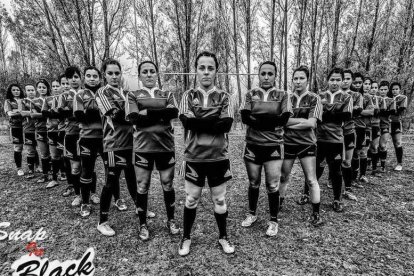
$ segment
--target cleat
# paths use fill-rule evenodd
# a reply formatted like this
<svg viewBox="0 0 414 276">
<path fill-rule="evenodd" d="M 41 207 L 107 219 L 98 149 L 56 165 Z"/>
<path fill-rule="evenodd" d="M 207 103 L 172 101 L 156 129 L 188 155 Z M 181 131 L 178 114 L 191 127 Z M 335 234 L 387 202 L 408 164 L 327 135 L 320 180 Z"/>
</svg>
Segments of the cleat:
<svg viewBox="0 0 414 276">
<path fill-rule="evenodd" d="M 299 205 L 304 205 L 310 203 L 309 195 L 303 194 L 296 203 Z"/>
<path fill-rule="evenodd" d="M 156 215 L 154 212 L 147 210 L 147 215 L 146 213 L 147 217 L 148 218 L 154 218 Z"/>
<path fill-rule="evenodd" d="M 178 225 L 176 224 L 175 220 L 169 220 L 171 221 L 167 221 L 167 227 L 169 231 L 170 234 L 175 235 L 179 234 L 180 233 L 180 229 Z"/>
<path fill-rule="evenodd" d="M 97 229 L 100 233 L 106 236 L 113 236 L 115 235 L 115 231 L 108 225 L 108 222 L 103 222 L 105 223 L 98 224 Z"/>
<path fill-rule="evenodd" d="M 386 173 L 385 167 L 382 167 L 378 169 L 378 172 L 381 173 Z"/>
<path fill-rule="evenodd" d="M 224 237 L 220 239 L 219 238 L 218 243 L 221 247 L 224 253 L 229 254 L 233 254 L 235 251 L 234 245 L 226 238 L 228 237 Z"/>
<path fill-rule="evenodd" d="M 139 233 L 139 237 L 142 241 L 146 241 L 149 240 L 149 232 L 146 224 L 144 224 L 140 226 Z"/>
<path fill-rule="evenodd" d="M 191 239 L 187 238 L 183 238 L 180 243 L 179 247 L 179 251 L 178 252 L 180 256 L 184 256 L 188 255 L 190 251 Z"/>
<path fill-rule="evenodd" d="M 74 191 L 73 187 L 67 187 L 63 193 L 62 194 L 63 197 L 67 197 L 73 194 L 74 192 Z"/>
<path fill-rule="evenodd" d="M 394 171 L 402 171 L 402 166 L 403 165 L 399 164 L 394 168 Z"/>
<path fill-rule="evenodd" d="M 337 200 L 334 201 L 332 206 L 334 211 L 337 212 L 343 212 L 344 210 L 343 203 Z"/>
<path fill-rule="evenodd" d="M 370 183 L 369 182 L 366 176 L 364 175 L 359 178 L 359 182 L 366 184 Z"/>
<path fill-rule="evenodd" d="M 117 201 L 116 199 L 115 205 L 118 209 L 119 211 L 123 211 L 127 210 L 127 207 L 124 200 L 122 199 L 118 199 Z"/>
<path fill-rule="evenodd" d="M 72 201 L 71 205 L 74 207 L 80 206 L 82 201 L 81 197 L 80 195 L 76 195 L 74 200 Z"/>
<path fill-rule="evenodd" d="M 66 181 L 67 179 L 66 175 L 65 174 L 61 174 L 59 178 L 59 181 Z"/>
<path fill-rule="evenodd" d="M 40 183 L 38 184 L 43 183 L 44 183 L 48 182 L 49 178 L 48 179 L 48 175 L 43 175 L 41 178 L 36 181 L 36 183 Z"/>
<path fill-rule="evenodd" d="M 42 168 L 38 167 L 35 169 L 36 174 L 37 173 L 42 173 L 43 172 Z"/>
<path fill-rule="evenodd" d="M 91 211 L 91 207 L 90 204 L 82 204 L 81 207 L 80 211 L 80 215 L 82 218 L 86 218 L 90 216 Z"/>
<path fill-rule="evenodd" d="M 22 169 L 18 169 L 17 171 L 17 175 L 20 176 L 24 176 L 24 171 Z"/>
<path fill-rule="evenodd" d="M 343 197 L 349 200 L 357 201 L 357 197 L 352 193 L 352 190 L 345 190 L 344 194 L 343 192 Z"/>
<path fill-rule="evenodd" d="M 329 179 L 327 184 L 327 188 L 332 189 L 333 185 L 332 187 L 332 181 L 333 180 Z"/>
<path fill-rule="evenodd" d="M 242 222 L 242 226 L 244 227 L 248 227 L 252 226 L 253 223 L 257 221 L 257 216 L 255 215 L 253 215 L 249 213 L 248 215 L 247 213 L 246 219 Z"/>
<path fill-rule="evenodd" d="M 95 193 L 91 193 L 90 197 L 90 201 L 91 200 L 93 204 L 98 204 L 100 203 L 100 199 L 98 195 Z"/>
<path fill-rule="evenodd" d="M 269 224 L 267 231 L 266 230 L 266 235 L 272 237 L 277 235 L 278 231 L 278 223 L 273 221 L 269 221 L 268 226 Z"/>
<path fill-rule="evenodd" d="M 27 176 L 26 174 L 25 179 L 29 179 L 27 180 L 32 179 L 35 177 L 35 176 L 33 171 L 29 170 Z"/>
<path fill-rule="evenodd" d="M 364 186 L 359 183 L 360 182 L 355 181 L 353 183 L 352 181 L 352 186 L 358 188 L 364 188 Z"/>
<path fill-rule="evenodd" d="M 313 213 L 311 217 L 311 223 L 314 227 L 318 227 L 322 225 L 323 225 L 323 221 L 320 217 L 320 214 L 318 213 Z"/>
<path fill-rule="evenodd" d="M 45 187 L 49 189 L 50 188 L 52 188 L 60 184 L 56 181 L 54 180 L 50 181 L 52 182 L 49 182 L 47 186 Z"/>
</svg>

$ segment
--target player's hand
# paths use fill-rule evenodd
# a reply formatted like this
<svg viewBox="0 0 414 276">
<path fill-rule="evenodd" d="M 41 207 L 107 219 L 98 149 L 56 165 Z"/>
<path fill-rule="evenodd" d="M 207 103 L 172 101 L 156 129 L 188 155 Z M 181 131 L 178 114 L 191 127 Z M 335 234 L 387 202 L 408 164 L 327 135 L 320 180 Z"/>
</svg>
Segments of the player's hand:
<svg viewBox="0 0 414 276">
<path fill-rule="evenodd" d="M 189 118 L 195 118 L 195 116 L 193 112 L 189 111 L 186 113 L 185 112 L 185 116 Z"/>
<path fill-rule="evenodd" d="M 147 113 L 147 109 L 144 109 L 138 112 L 140 113 L 137 114 L 141 115 L 145 115 L 146 117 Z"/>
<path fill-rule="evenodd" d="M 261 98 L 257 95 L 254 95 L 252 98 L 253 101 L 259 101 L 260 99 Z"/>
</svg>

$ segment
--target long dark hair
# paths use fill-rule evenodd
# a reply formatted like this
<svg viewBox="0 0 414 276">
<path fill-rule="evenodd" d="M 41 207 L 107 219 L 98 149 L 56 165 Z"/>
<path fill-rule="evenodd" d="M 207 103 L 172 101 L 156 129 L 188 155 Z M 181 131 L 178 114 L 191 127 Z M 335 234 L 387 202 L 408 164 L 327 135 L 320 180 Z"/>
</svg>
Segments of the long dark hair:
<svg viewBox="0 0 414 276">
<path fill-rule="evenodd" d="M 46 86 L 47 90 L 46 96 L 50 96 L 51 94 L 51 90 L 50 85 L 47 80 L 43 79 L 40 79 L 36 84 L 35 88 L 37 92 L 37 90 L 38 84 L 42 83 L 43 84 Z M 40 97 L 40 92 L 39 95 Z"/>
<path fill-rule="evenodd" d="M 367 80 L 369 80 L 371 84 L 372 87 L 373 80 L 369 77 L 364 77 L 363 79 L 363 83 L 361 87 L 359 92 L 362 94 L 364 94 L 364 89 L 363 91 L 364 87 L 364 82 Z"/>
<path fill-rule="evenodd" d="M 6 95 L 6 99 L 12 100 L 16 97 L 14 97 L 12 92 L 12 88 L 15 87 L 19 88 L 20 92 L 19 98 L 22 99 L 24 98 L 24 93 L 22 89 L 18 83 L 13 83 L 9 85 L 7 89 Z"/>
<path fill-rule="evenodd" d="M 389 87 L 389 91 L 387 95 L 388 97 L 393 98 L 394 98 L 394 96 L 392 92 L 393 86 L 398 86 L 400 89 L 401 91 L 401 84 L 398 82 L 395 82 L 391 83 Z"/>
</svg>

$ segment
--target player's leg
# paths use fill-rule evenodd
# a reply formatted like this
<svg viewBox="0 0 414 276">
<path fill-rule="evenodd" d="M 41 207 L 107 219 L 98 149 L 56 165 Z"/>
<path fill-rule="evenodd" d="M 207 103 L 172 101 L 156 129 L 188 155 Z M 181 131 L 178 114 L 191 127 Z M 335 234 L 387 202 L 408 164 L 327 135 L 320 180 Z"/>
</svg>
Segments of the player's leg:
<svg viewBox="0 0 414 276">
<path fill-rule="evenodd" d="M 393 145 L 394 145 L 397 162 L 397 166 L 393 169 L 396 171 L 401 171 L 402 169 L 403 152 L 402 141 L 402 135 L 401 128 L 398 128 L 401 130 L 395 132 L 392 136 Z"/>
<path fill-rule="evenodd" d="M 242 227 L 250 227 L 257 219 L 256 213 L 259 194 L 260 189 L 262 165 L 261 164 L 257 164 L 245 159 L 245 164 L 249 182 L 248 191 L 248 201 L 249 211 L 246 218 L 242 223 Z"/>
<path fill-rule="evenodd" d="M 278 231 L 278 224 L 279 202 L 279 195 L 280 197 L 279 189 L 281 173 L 282 163 L 283 165 L 283 160 L 272 160 L 264 163 L 265 179 L 268 197 L 270 216 L 269 225 L 266 234 L 269 236 L 276 236 Z"/>
<path fill-rule="evenodd" d="M 46 133 L 37 133 L 37 138 L 38 136 L 37 142 L 38 148 L 39 146 L 40 158 L 42 167 L 42 171 L 43 175 L 37 182 L 38 183 L 44 183 L 48 181 L 49 180 L 48 173 L 49 175 L 50 165 L 50 155 L 49 146 L 47 142 Z"/>
<path fill-rule="evenodd" d="M 288 185 L 290 181 L 290 175 L 295 159 L 286 159 L 286 151 L 285 153 L 285 158 L 282 165 L 280 182 L 280 186 L 279 190 L 280 194 L 279 210 L 281 210 L 284 201 L 286 196 L 287 188 Z"/>
<path fill-rule="evenodd" d="M 387 145 L 390 135 L 388 131 L 388 129 L 384 130 L 382 130 L 382 134 L 379 143 L 379 156 L 381 168 L 381 172 L 385 172 L 386 161 L 387 157 Z"/>
<path fill-rule="evenodd" d="M 341 166 L 342 174 L 343 179 L 345 188 L 343 196 L 348 199 L 351 200 L 357 200 L 357 198 L 354 194 L 352 190 L 352 184 L 353 176 L 352 163 L 355 149 L 356 141 L 356 136 L 354 132 L 353 134 L 349 135 L 344 144 L 345 150 L 344 159 Z"/>
</svg>

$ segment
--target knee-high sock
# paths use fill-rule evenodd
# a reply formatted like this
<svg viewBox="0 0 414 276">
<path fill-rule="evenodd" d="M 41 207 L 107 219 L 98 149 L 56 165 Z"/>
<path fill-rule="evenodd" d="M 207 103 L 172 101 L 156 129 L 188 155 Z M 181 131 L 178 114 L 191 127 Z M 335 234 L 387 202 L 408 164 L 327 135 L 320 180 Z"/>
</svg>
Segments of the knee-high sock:
<svg viewBox="0 0 414 276">
<path fill-rule="evenodd" d="M 386 161 L 387 155 L 387 150 L 380 150 L 379 153 L 379 157 L 381 161 L 381 166 L 384 170 L 385 168 Z"/>
<path fill-rule="evenodd" d="M 72 182 L 74 189 L 76 195 L 80 195 L 80 174 L 75 174 L 77 175 L 72 174 L 72 181 L 74 182 Z"/>
<path fill-rule="evenodd" d="M 102 190 L 100 200 L 100 223 L 104 223 L 104 222 L 108 221 L 108 215 L 112 197 L 112 192 L 110 188 L 106 185 L 102 188 Z"/>
<path fill-rule="evenodd" d="M 168 220 L 170 220 L 174 219 L 175 205 L 175 190 L 173 189 L 169 191 L 165 191 L 164 189 L 164 201 L 166 209 L 167 217 Z"/>
<path fill-rule="evenodd" d="M 255 188 L 251 186 L 249 186 L 248 191 L 249 210 L 250 214 L 255 215 L 256 215 L 256 212 L 259 195 L 259 188 Z"/>
<path fill-rule="evenodd" d="M 73 183 L 71 169 L 70 160 L 68 158 L 64 157 L 63 159 L 64 167 L 67 179 L 67 181 L 69 185 L 69 186 L 73 186 Z"/>
<path fill-rule="evenodd" d="M 279 191 L 275 191 L 277 192 L 272 192 L 268 193 L 269 206 L 270 216 L 270 221 L 272 221 L 277 222 L 279 209 Z"/>
<path fill-rule="evenodd" d="M 138 215 L 140 222 L 141 225 L 146 224 L 146 217 L 148 201 L 148 193 L 143 194 L 139 193 L 138 192 L 136 196 L 136 200 L 138 211 Z"/>
<path fill-rule="evenodd" d="M 195 220 L 196 216 L 196 208 L 190 209 L 185 206 L 184 209 L 183 228 L 183 238 L 185 238 L 189 239 L 191 234 L 191 230 Z"/>
<path fill-rule="evenodd" d="M 334 200 L 339 200 L 340 202 L 342 195 L 342 183 L 341 166 L 342 160 L 335 160 L 328 166 L 330 166 L 329 168 L 332 172 L 331 177 L 332 175 L 332 183 L 334 198 Z"/>
<path fill-rule="evenodd" d="M 372 170 L 374 171 L 376 170 L 378 165 L 379 153 L 377 152 L 373 153 L 372 154 Z"/>
<path fill-rule="evenodd" d="M 124 169 L 124 173 L 128 191 L 136 206 L 137 208 L 138 206 L 136 201 L 137 197 L 137 185 L 136 181 L 135 168 L 132 166 L 130 166 Z"/>
<path fill-rule="evenodd" d="M 94 172 L 92 178 L 92 182 L 91 187 L 90 189 L 91 193 L 96 193 L 96 191 L 97 177 L 96 172 Z"/>
<path fill-rule="evenodd" d="M 35 150 L 35 165 L 38 166 L 39 166 L 39 157 L 38 152 L 39 151 Z"/>
<path fill-rule="evenodd" d="M 219 239 L 221 239 L 227 237 L 227 225 L 226 220 L 228 216 L 228 212 L 226 211 L 225 213 L 221 214 L 214 212 L 214 214 L 217 224 L 219 231 Z"/>
<path fill-rule="evenodd" d="M 305 195 L 309 195 L 310 193 L 309 185 L 308 184 L 305 178 L 304 185 L 304 189 L 303 194 Z"/>
<path fill-rule="evenodd" d="M 402 163 L 403 155 L 403 149 L 400 145 L 400 147 L 396 147 L 395 149 L 397 161 L 398 164 L 401 164 Z"/>
<path fill-rule="evenodd" d="M 48 174 L 50 170 L 50 157 L 48 158 L 43 158 L 41 159 L 42 169 L 43 175 L 48 175 Z"/>
<path fill-rule="evenodd" d="M 34 172 L 35 161 L 35 157 L 33 156 L 27 156 L 27 163 L 29 171 Z"/>
<path fill-rule="evenodd" d="M 352 174 L 352 180 L 356 180 L 357 179 L 360 167 L 360 161 L 359 157 L 353 157 L 351 162 Z"/>
<path fill-rule="evenodd" d="M 350 167 L 346 167 L 342 166 L 342 175 L 344 182 L 346 190 L 347 188 L 351 188 L 352 180 L 352 168 Z"/>
<path fill-rule="evenodd" d="M 367 175 L 366 174 L 367 166 L 367 158 L 360 158 L 360 177 L 363 176 Z"/>
<path fill-rule="evenodd" d="M 51 160 L 52 164 L 52 179 L 56 181 L 57 181 L 57 177 L 61 164 L 61 159 L 53 159 Z"/>
<path fill-rule="evenodd" d="M 17 168 L 20 169 L 22 165 L 22 152 L 20 152 L 14 151 L 14 160 Z"/>
</svg>

